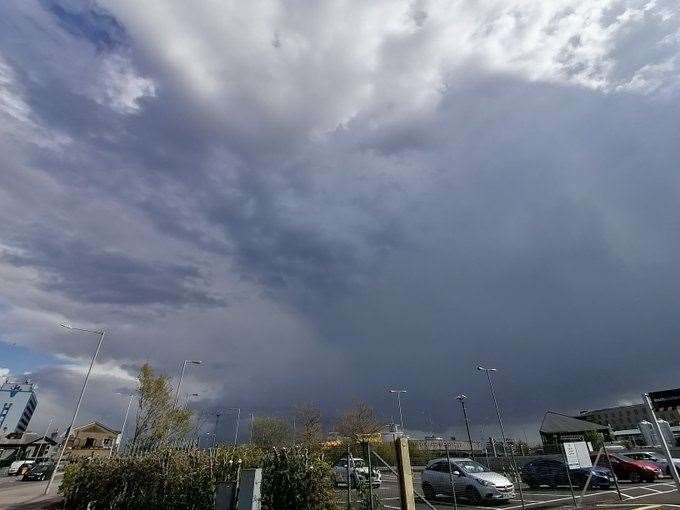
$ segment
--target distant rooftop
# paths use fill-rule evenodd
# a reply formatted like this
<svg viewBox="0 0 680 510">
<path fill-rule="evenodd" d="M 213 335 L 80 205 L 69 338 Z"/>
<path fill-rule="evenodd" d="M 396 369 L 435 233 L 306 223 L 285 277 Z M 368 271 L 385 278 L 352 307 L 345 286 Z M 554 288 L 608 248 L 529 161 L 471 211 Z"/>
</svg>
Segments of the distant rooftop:
<svg viewBox="0 0 680 510">
<path fill-rule="evenodd" d="M 540 432 L 545 433 L 559 433 L 582 432 L 591 430 L 596 431 L 608 430 L 608 427 L 600 425 L 584 420 L 577 419 L 570 416 L 550 411 L 547 411 L 540 428 Z"/>
</svg>

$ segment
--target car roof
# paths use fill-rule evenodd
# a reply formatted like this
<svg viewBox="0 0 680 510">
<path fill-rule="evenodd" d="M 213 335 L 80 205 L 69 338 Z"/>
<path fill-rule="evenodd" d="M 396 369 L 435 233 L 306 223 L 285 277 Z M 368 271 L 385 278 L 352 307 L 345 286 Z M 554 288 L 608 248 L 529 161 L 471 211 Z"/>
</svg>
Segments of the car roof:
<svg viewBox="0 0 680 510">
<path fill-rule="evenodd" d="M 472 459 L 468 457 L 452 457 L 451 456 L 450 461 L 455 462 L 468 461 L 472 461 Z M 440 457 L 442 458 L 437 458 L 432 460 L 427 464 L 428 466 L 441 461 L 446 462 L 448 458 L 444 457 Z"/>
</svg>

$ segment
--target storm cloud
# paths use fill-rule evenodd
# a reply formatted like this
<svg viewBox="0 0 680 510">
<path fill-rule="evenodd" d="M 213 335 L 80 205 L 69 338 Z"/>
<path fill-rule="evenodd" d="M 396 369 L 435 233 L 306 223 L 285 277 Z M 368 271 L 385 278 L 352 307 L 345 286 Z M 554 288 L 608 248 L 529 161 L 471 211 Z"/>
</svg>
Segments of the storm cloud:
<svg viewBox="0 0 680 510">
<path fill-rule="evenodd" d="M 4 7 L 0 22 L 0 334 L 3 340 L 55 355 L 60 363 L 28 368 L 44 389 L 50 412 L 65 416 L 90 344 L 55 327 L 64 318 L 110 331 L 88 414 L 115 420 L 116 411 L 97 405 L 113 387 L 127 388 L 138 364 L 147 361 L 172 374 L 183 358 L 202 358 L 206 364 L 191 371 L 186 387 L 203 395 L 197 405 L 209 408 L 224 406 L 284 414 L 301 401 L 319 401 L 329 421 L 356 397 L 370 402 L 387 422 L 394 411 L 386 387 L 408 387 L 405 405 L 410 427 L 459 432 L 461 424 L 451 394 L 467 393 L 476 429 L 492 417 L 484 379 L 473 370 L 478 363 L 498 366 L 498 390 L 512 430 L 534 429 L 546 408 L 567 412 L 639 399 L 641 390 L 679 385 L 675 340 L 680 332 L 679 304 L 680 126 L 680 14 L 674 2 L 634 0 L 538 2 L 480 2 L 232 2 L 188 6 L 181 2 L 15 2 Z"/>
</svg>

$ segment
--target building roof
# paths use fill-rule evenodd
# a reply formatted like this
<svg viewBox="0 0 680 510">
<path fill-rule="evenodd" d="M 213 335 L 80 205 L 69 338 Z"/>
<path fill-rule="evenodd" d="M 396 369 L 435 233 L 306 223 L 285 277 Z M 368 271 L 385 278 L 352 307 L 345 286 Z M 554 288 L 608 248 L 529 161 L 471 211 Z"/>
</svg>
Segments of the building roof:
<svg viewBox="0 0 680 510">
<path fill-rule="evenodd" d="M 594 409 L 590 410 L 584 410 L 580 411 L 580 415 L 589 415 L 595 413 L 602 412 L 606 411 L 619 410 L 634 408 L 639 408 L 644 407 L 644 404 L 638 403 L 634 403 L 632 404 L 628 404 L 622 405 L 603 408 Z"/>
<path fill-rule="evenodd" d="M 101 428 L 113 434 L 118 434 L 121 432 L 119 431 L 111 428 L 97 421 L 94 421 L 89 423 L 72 428 L 74 432 L 80 431 L 93 426 Z"/>
<path fill-rule="evenodd" d="M 39 442 L 43 442 L 56 445 L 56 441 L 52 438 L 31 432 L 26 432 L 24 433 L 12 433 L 4 436 L 0 436 L 0 446 L 6 447 L 27 445 Z"/>
<path fill-rule="evenodd" d="M 608 431 L 608 427 L 587 421 L 574 418 L 570 416 L 550 411 L 547 411 L 540 428 L 540 433 L 569 433 L 589 431 Z"/>
</svg>

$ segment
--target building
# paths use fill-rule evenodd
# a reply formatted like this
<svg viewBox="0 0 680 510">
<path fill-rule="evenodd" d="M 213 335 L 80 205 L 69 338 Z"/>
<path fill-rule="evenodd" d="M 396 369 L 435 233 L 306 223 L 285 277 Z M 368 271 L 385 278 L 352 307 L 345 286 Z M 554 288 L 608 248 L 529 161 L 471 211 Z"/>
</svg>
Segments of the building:
<svg viewBox="0 0 680 510">
<path fill-rule="evenodd" d="M 0 388 L 0 435 L 6 435 L 12 433 L 21 433 L 25 432 L 38 403 L 36 395 L 36 386 L 27 379 L 23 381 L 6 381 Z"/>
<path fill-rule="evenodd" d="M 74 427 L 68 441 L 67 446 L 68 458 L 73 459 L 77 457 L 109 456 L 112 448 L 114 448 L 120 431 L 115 430 L 101 423 L 95 421 L 78 427 Z"/>
<path fill-rule="evenodd" d="M 643 404 L 634 404 L 593 410 L 583 411 L 575 418 L 592 422 L 605 426 L 609 426 L 613 431 L 636 429 L 641 421 L 648 421 L 652 420 L 646 408 Z M 671 426 L 680 425 L 680 411 L 675 406 L 654 411 L 658 420 L 666 420 Z"/>
<path fill-rule="evenodd" d="M 581 419 L 574 418 L 570 416 L 548 411 L 545 415 L 539 431 L 544 447 L 546 453 L 559 450 L 561 443 L 575 441 L 593 441 L 599 438 L 605 441 L 611 441 L 611 433 L 609 427 Z"/>
<path fill-rule="evenodd" d="M 49 436 L 43 436 L 39 434 L 30 432 L 24 433 L 12 433 L 5 436 L 0 436 L 0 465 L 6 465 L 15 460 L 29 459 L 33 459 L 52 456 L 58 449 L 57 447 L 56 434 Z"/>
</svg>

